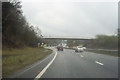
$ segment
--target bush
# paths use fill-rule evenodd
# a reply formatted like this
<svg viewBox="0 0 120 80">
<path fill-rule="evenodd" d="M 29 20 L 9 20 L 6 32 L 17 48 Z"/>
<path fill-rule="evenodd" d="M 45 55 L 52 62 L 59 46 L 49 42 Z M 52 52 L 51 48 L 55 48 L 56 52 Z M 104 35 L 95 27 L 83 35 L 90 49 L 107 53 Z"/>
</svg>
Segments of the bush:
<svg viewBox="0 0 120 80">
<path fill-rule="evenodd" d="M 91 42 L 89 44 L 90 46 L 89 47 L 97 48 L 101 48 L 112 49 L 118 49 L 118 36 L 113 36 L 101 35 L 97 35 L 95 39 Z"/>
</svg>

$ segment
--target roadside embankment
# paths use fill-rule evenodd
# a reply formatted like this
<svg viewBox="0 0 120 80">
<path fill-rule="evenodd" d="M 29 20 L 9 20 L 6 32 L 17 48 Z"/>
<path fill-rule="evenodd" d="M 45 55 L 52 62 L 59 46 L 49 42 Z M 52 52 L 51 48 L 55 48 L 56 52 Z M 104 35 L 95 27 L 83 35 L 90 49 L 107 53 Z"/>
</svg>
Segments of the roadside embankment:
<svg viewBox="0 0 120 80">
<path fill-rule="evenodd" d="M 88 48 L 88 49 L 85 50 L 91 52 L 92 52 L 100 54 L 108 55 L 112 56 L 116 56 L 117 58 L 117 56 L 120 57 L 120 53 L 119 55 L 118 50 L 114 50 L 104 49 L 92 49 Z"/>
<path fill-rule="evenodd" d="M 2 75 L 5 79 L 6 78 L 11 75 L 23 68 L 32 64 L 39 60 L 43 59 L 44 58 L 53 52 L 52 51 L 52 50 L 44 48 L 36 48 L 26 47 L 28 48 L 20 49 L 3 49 L 2 54 Z"/>
</svg>

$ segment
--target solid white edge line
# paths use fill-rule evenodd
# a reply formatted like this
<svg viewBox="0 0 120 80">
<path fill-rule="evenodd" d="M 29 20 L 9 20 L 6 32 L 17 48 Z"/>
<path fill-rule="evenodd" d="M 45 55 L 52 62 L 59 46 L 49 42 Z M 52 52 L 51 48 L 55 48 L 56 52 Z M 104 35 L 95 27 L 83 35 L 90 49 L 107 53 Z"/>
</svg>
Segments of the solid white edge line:
<svg viewBox="0 0 120 80">
<path fill-rule="evenodd" d="M 49 67 L 53 62 L 55 59 L 57 55 L 57 51 L 54 57 L 43 70 L 36 76 L 34 80 L 38 80 L 40 77 L 41 79 L 41 77 Z"/>
<path fill-rule="evenodd" d="M 104 64 L 97 61 L 94 62 L 101 65 L 105 65 Z"/>
</svg>

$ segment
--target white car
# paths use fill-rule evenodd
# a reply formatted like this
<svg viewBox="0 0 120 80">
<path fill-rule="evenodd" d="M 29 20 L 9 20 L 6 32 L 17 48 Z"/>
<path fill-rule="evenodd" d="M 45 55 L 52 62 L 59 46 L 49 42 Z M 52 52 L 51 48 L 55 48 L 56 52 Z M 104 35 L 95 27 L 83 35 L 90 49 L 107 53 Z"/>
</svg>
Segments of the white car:
<svg viewBox="0 0 120 80">
<path fill-rule="evenodd" d="M 84 48 L 80 46 L 76 46 L 78 47 L 75 49 L 75 52 L 83 52 L 84 50 Z"/>
<path fill-rule="evenodd" d="M 83 47 L 84 51 L 86 48 L 87 47 Z"/>
</svg>

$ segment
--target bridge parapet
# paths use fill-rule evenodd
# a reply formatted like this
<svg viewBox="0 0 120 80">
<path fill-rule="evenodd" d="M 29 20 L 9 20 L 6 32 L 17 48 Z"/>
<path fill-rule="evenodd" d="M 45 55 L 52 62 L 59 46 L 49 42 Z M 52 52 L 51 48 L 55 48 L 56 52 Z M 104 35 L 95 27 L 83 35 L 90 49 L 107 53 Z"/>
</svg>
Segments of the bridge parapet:
<svg viewBox="0 0 120 80">
<path fill-rule="evenodd" d="M 66 40 L 92 40 L 94 38 L 89 38 L 77 37 L 43 37 L 43 39 L 53 39 Z"/>
</svg>

